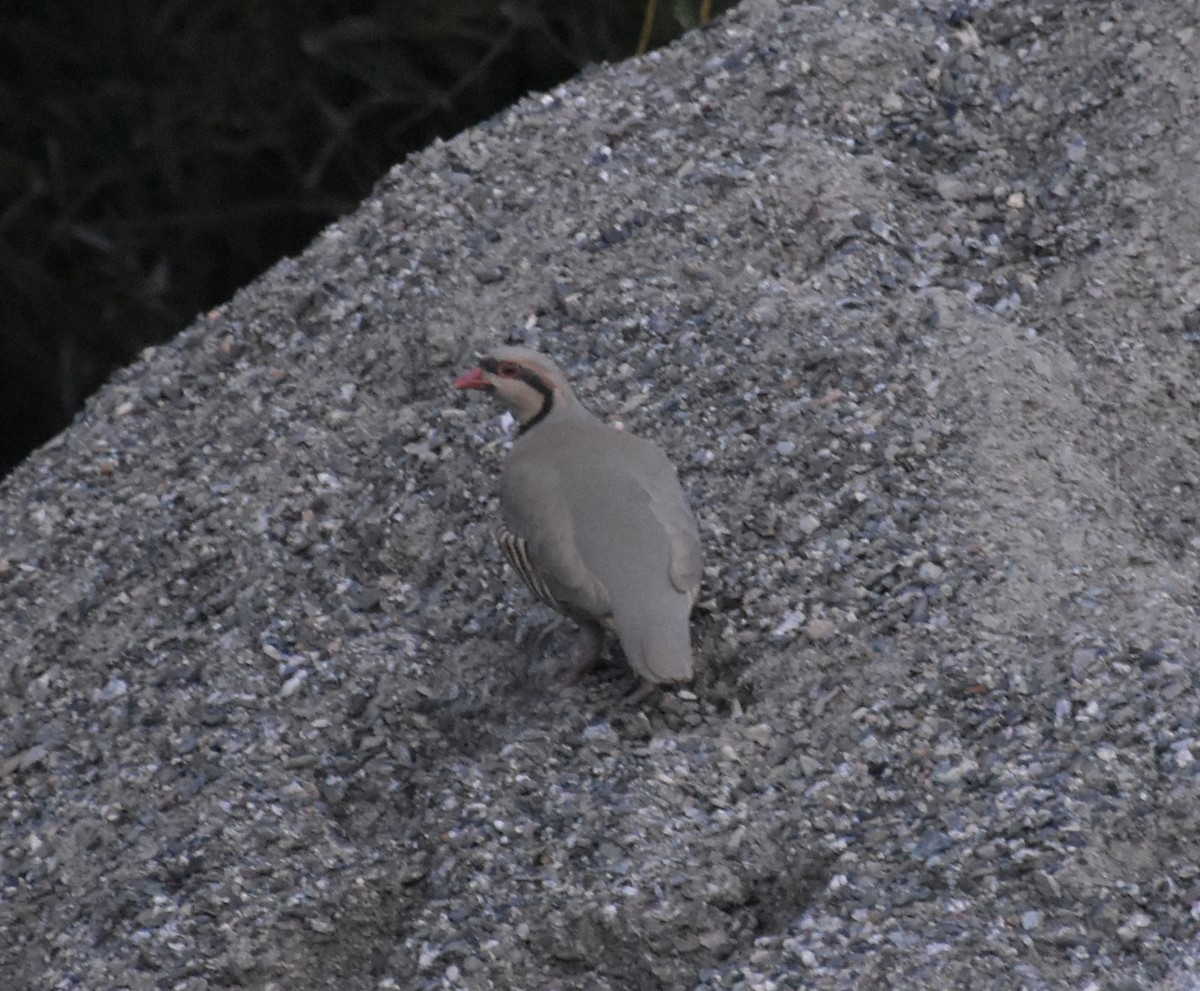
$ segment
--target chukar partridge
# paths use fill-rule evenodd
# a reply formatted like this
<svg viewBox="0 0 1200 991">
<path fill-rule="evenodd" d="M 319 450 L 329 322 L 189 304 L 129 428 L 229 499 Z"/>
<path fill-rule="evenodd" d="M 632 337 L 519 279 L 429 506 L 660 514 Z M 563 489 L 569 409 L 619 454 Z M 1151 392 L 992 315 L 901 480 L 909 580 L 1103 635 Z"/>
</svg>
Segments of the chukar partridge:
<svg viewBox="0 0 1200 991">
<path fill-rule="evenodd" d="M 606 629 L 616 631 L 631 669 L 643 680 L 640 698 L 655 685 L 689 681 L 694 670 L 688 619 L 701 579 L 701 554 L 697 527 L 674 470 L 664 453 L 654 444 L 604 424 L 580 404 L 562 371 L 545 355 L 524 347 L 498 347 L 454 382 L 459 389 L 480 389 L 492 394 L 514 414 L 520 430 L 502 471 L 499 502 L 507 531 L 500 535 L 501 546 L 513 567 L 539 599 L 578 622 L 582 636 L 573 661 L 576 678 L 599 659 Z"/>
</svg>

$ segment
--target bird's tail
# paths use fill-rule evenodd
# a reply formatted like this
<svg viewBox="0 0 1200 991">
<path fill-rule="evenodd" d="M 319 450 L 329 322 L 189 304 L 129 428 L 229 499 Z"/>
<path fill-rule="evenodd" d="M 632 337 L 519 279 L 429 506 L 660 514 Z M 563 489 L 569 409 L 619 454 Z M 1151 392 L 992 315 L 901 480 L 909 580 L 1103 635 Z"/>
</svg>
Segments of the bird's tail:
<svg viewBox="0 0 1200 991">
<path fill-rule="evenodd" d="M 672 684 L 690 681 L 694 674 L 694 664 L 688 619 L 688 597 L 672 589 L 658 601 L 637 600 L 621 601 L 621 595 L 612 603 L 614 624 L 628 662 L 636 674 L 649 681 L 660 684 Z"/>
</svg>

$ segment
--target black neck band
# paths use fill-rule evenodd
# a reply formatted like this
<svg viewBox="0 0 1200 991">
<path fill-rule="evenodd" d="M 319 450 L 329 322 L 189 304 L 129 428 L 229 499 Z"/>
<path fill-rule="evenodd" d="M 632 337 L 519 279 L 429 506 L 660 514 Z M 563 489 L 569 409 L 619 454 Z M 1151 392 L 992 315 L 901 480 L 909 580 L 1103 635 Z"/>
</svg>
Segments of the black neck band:
<svg viewBox="0 0 1200 991">
<path fill-rule="evenodd" d="M 535 416 L 519 426 L 518 436 L 522 435 L 548 415 L 553 406 L 553 393 L 551 388 L 540 378 L 532 372 L 522 369 L 518 376 L 521 380 L 537 391 L 542 397 L 541 407 Z"/>
</svg>

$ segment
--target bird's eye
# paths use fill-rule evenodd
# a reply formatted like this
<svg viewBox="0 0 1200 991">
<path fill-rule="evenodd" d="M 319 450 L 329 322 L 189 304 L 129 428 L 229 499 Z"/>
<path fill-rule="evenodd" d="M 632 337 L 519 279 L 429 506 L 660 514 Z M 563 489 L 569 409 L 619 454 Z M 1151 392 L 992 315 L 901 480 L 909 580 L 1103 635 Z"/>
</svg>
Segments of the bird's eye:
<svg viewBox="0 0 1200 991">
<path fill-rule="evenodd" d="M 519 372 L 519 365 L 511 361 L 506 361 L 499 364 L 497 372 L 501 377 L 512 378 L 517 376 Z"/>
</svg>

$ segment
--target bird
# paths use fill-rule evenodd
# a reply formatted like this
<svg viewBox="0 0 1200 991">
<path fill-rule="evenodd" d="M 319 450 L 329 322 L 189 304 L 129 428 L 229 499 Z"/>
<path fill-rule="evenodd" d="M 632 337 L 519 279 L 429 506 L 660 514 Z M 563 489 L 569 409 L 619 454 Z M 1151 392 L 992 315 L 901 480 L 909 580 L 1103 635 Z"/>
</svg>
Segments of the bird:
<svg viewBox="0 0 1200 991">
<path fill-rule="evenodd" d="M 580 625 L 579 643 L 573 653 L 570 680 L 579 680 L 601 657 L 608 630 L 616 633 L 629 666 L 641 681 L 628 700 L 638 702 L 660 685 L 678 685 L 692 680 L 695 668 L 688 620 L 702 579 L 702 556 L 698 527 L 670 460 L 655 443 L 607 425 L 583 406 L 560 367 L 547 355 L 527 347 L 499 346 L 480 358 L 478 366 L 455 379 L 456 388 L 488 392 L 511 412 L 519 429 L 501 473 L 499 500 L 503 524 L 497 538 L 506 559 L 536 597 Z"/>
</svg>

